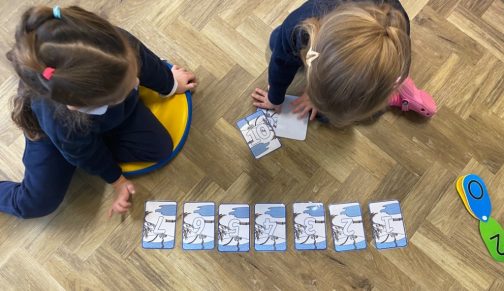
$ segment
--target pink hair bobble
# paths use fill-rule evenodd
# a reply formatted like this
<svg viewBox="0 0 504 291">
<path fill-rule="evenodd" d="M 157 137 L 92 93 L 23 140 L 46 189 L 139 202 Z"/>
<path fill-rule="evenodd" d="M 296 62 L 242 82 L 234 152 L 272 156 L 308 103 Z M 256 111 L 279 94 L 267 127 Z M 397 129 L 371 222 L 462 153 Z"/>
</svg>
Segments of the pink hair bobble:
<svg viewBox="0 0 504 291">
<path fill-rule="evenodd" d="M 55 71 L 55 68 L 49 67 L 48 67 L 43 70 L 42 75 L 46 80 L 51 80 Z"/>
</svg>

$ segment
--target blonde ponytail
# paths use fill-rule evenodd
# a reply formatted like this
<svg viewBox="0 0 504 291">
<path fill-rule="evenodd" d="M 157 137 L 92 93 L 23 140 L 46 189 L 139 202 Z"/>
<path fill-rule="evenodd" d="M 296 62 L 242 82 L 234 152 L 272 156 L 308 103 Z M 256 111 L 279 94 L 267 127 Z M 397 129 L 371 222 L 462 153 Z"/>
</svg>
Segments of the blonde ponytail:
<svg viewBox="0 0 504 291">
<path fill-rule="evenodd" d="M 309 36 L 309 44 L 301 53 L 301 57 L 306 65 L 307 93 L 317 109 L 330 118 L 331 122 L 338 126 L 343 126 L 365 118 L 384 107 L 388 98 L 397 88 L 408 75 L 411 59 L 411 50 L 410 41 L 407 31 L 407 23 L 403 14 L 387 4 L 378 5 L 366 2 L 342 4 L 321 19 L 309 19 L 302 23 L 301 27 Z M 306 57 L 309 51 L 316 52 L 318 56 L 315 61 Z"/>
</svg>

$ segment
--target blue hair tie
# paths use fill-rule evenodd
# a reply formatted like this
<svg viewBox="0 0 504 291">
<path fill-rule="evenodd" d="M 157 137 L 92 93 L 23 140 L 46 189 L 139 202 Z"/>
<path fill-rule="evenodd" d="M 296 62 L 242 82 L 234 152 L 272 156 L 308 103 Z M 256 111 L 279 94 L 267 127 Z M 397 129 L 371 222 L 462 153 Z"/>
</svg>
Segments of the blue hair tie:
<svg viewBox="0 0 504 291">
<path fill-rule="evenodd" d="M 61 10 L 59 6 L 54 6 L 53 9 L 53 17 L 57 19 L 61 19 Z"/>
</svg>

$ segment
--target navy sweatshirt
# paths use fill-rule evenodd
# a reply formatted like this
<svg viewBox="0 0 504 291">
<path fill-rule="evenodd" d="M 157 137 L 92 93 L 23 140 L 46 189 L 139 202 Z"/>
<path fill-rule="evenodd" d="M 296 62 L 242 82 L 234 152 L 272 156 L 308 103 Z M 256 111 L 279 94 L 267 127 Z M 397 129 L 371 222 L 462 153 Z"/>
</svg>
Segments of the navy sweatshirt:
<svg viewBox="0 0 504 291">
<path fill-rule="evenodd" d="M 292 82 L 297 72 L 303 65 L 302 59 L 299 54 L 302 49 L 308 45 L 309 39 L 306 33 L 295 29 L 305 20 L 311 18 L 320 18 L 337 8 L 342 3 L 350 1 L 340 0 L 309 0 L 289 15 L 282 24 L 272 36 L 271 42 L 272 48 L 272 54 L 269 66 L 269 87 L 268 99 L 273 104 L 278 105 L 283 103 L 287 89 Z M 407 29 L 408 35 L 410 30 L 409 18 L 406 12 L 398 0 L 374 0 L 375 3 L 388 3 L 397 9 L 403 12 L 407 21 Z M 351 2 L 362 2 L 365 0 L 354 0 Z"/>
<path fill-rule="evenodd" d="M 104 142 L 102 135 L 108 131 L 118 127 L 129 117 L 136 107 L 139 100 L 138 90 L 133 90 L 123 103 L 109 107 L 103 115 L 90 115 L 92 125 L 89 133 L 85 135 L 70 131 L 54 118 L 55 109 L 54 103 L 43 98 L 33 98 L 31 106 L 43 131 L 70 164 L 82 169 L 93 175 L 98 175 L 109 183 L 113 183 L 122 175 L 122 171 L 112 154 Z M 140 85 L 147 87 L 165 95 L 170 93 L 175 83 L 172 73 L 160 59 L 137 39 L 126 31 L 119 30 L 125 33 L 131 44 L 138 48 L 139 74 Z"/>
</svg>

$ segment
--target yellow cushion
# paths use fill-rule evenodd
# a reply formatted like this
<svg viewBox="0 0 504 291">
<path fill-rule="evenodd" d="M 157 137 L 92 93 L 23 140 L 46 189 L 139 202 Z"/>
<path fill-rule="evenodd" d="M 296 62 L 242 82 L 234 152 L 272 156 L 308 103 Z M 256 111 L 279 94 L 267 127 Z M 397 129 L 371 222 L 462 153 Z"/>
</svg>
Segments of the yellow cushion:
<svg viewBox="0 0 504 291">
<path fill-rule="evenodd" d="M 191 112 L 191 108 L 190 93 L 182 94 L 177 94 L 171 97 L 165 98 L 161 98 L 158 93 L 150 89 L 140 86 L 139 91 L 140 98 L 147 107 L 149 108 L 170 134 L 173 142 L 173 153 L 171 159 L 176 155 L 185 141 L 190 124 Z M 124 163 L 120 164 L 124 174 L 140 174 L 141 170 L 146 170 L 152 167 L 152 170 L 157 169 L 156 164 L 159 163 L 136 162 L 134 163 Z M 162 162 L 169 162 L 167 161 L 159 161 Z"/>
</svg>

